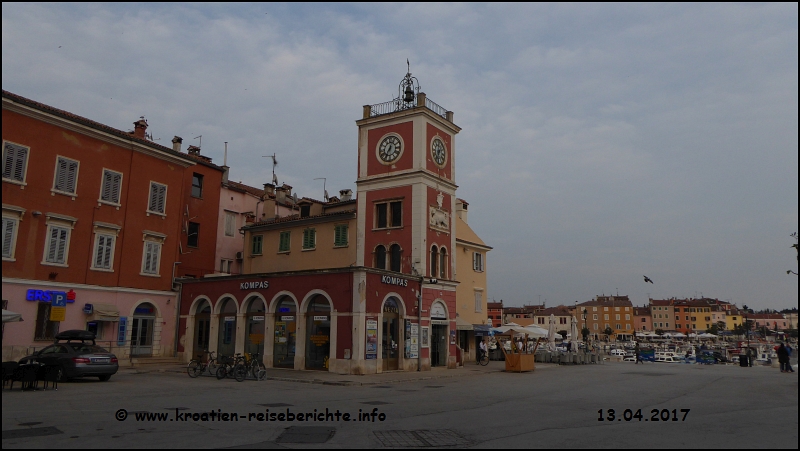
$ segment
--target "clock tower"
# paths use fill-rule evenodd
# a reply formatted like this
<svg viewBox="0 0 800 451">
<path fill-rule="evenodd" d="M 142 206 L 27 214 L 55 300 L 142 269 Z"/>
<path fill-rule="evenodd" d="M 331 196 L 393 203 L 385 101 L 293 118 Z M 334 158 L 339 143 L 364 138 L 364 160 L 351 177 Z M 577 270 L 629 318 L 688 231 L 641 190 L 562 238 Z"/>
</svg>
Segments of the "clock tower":
<svg viewBox="0 0 800 451">
<path fill-rule="evenodd" d="M 453 114 L 432 101 L 420 90 L 418 80 L 408 72 L 398 87 L 398 96 L 389 102 L 363 106 L 363 118 L 358 121 L 357 236 L 356 266 L 385 270 L 388 276 L 408 277 L 422 281 L 416 289 L 420 299 L 400 299 L 400 314 L 426 328 L 430 334 L 430 345 L 426 348 L 425 338 L 421 335 L 420 354 L 423 369 L 429 366 L 455 366 L 456 271 L 454 253 L 456 245 L 454 212 L 456 203 L 455 162 L 455 136 L 461 129 L 453 123 Z M 370 304 L 369 296 L 376 292 L 368 289 L 361 299 Z"/>
</svg>

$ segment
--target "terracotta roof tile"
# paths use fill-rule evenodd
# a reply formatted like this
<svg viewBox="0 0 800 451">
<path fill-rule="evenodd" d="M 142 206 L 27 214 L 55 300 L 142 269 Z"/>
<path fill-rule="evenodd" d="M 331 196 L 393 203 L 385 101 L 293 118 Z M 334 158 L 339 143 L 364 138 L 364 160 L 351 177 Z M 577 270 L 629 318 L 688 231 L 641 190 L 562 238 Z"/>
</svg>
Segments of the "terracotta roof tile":
<svg viewBox="0 0 800 451">
<path fill-rule="evenodd" d="M 277 223 L 285 223 L 300 220 L 307 220 L 316 218 L 327 217 L 331 217 L 339 215 L 348 215 L 356 213 L 355 209 L 351 210 L 347 210 L 339 212 L 325 213 L 318 215 L 304 217 L 302 218 L 297 214 L 279 218 L 269 221 L 262 221 L 256 222 L 246 227 L 276 224 Z"/>
</svg>

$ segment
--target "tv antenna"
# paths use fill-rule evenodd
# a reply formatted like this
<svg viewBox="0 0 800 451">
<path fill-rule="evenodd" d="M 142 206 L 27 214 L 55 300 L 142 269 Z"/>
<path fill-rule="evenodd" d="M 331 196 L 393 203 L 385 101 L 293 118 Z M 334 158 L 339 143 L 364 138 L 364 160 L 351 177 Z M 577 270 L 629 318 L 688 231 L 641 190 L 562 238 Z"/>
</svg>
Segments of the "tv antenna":
<svg viewBox="0 0 800 451">
<path fill-rule="evenodd" d="M 261 157 L 267 158 L 271 158 L 273 163 L 272 170 L 272 182 L 277 188 L 278 182 L 278 181 L 277 177 L 275 173 L 275 169 L 278 163 L 276 157 L 276 153 L 273 153 L 273 155 L 269 155 L 263 156 Z"/>
<path fill-rule="evenodd" d="M 195 137 L 192 139 L 199 139 L 198 147 L 201 148 L 202 148 L 202 135 L 197 136 L 199 137 Z"/>
<path fill-rule="evenodd" d="M 326 186 L 326 178 L 322 177 L 324 178 L 316 178 L 313 180 L 323 180 L 323 184 L 324 198 L 325 202 L 328 202 L 329 200 L 328 191 L 327 193 Z"/>
</svg>

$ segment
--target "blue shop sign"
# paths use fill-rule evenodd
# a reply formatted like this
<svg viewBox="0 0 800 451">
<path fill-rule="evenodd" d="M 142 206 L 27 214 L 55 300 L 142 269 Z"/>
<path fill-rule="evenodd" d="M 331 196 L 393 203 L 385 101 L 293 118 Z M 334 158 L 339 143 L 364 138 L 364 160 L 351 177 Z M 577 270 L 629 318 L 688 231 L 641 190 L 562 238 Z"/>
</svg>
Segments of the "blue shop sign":
<svg viewBox="0 0 800 451">
<path fill-rule="evenodd" d="M 26 293 L 26 301 L 36 301 L 50 303 L 55 299 L 63 306 L 66 303 L 74 303 L 74 299 L 68 299 L 66 292 L 34 289 L 29 289 Z"/>
</svg>

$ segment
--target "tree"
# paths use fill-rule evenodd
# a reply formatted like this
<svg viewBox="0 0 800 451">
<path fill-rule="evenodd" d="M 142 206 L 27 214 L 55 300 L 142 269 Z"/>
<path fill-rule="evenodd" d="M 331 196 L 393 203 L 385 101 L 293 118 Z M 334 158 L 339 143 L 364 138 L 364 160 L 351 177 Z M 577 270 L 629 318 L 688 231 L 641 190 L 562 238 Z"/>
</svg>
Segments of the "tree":
<svg viewBox="0 0 800 451">
<path fill-rule="evenodd" d="M 606 335 L 607 339 L 607 340 L 613 335 L 613 331 L 610 327 L 606 327 L 604 330 L 604 334 Z"/>
<path fill-rule="evenodd" d="M 659 328 L 660 329 L 656 329 L 655 332 L 657 335 L 662 336 L 664 334 L 664 330 Z"/>
<path fill-rule="evenodd" d="M 707 333 L 717 335 L 719 331 L 718 325 L 716 324 L 714 324 L 706 330 Z"/>
</svg>

